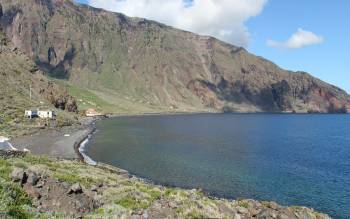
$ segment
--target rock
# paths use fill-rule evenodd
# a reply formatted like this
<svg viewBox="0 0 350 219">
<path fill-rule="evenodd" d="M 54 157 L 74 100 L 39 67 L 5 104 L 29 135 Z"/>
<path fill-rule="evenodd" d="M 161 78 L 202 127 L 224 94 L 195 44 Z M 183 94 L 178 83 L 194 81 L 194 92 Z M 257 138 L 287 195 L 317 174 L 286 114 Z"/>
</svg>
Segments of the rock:
<svg viewBox="0 0 350 219">
<path fill-rule="evenodd" d="M 40 181 L 34 186 L 37 188 L 42 188 L 45 184 L 45 182 L 44 181 Z"/>
<path fill-rule="evenodd" d="M 275 214 L 273 214 L 272 210 L 266 209 L 264 210 L 263 210 L 255 217 L 258 219 L 266 219 L 275 218 L 278 216 Z"/>
<path fill-rule="evenodd" d="M 12 172 L 11 175 L 11 179 L 15 182 L 20 182 L 21 184 L 25 184 L 27 180 L 27 175 L 25 171 L 23 169 L 19 168 L 15 168 Z"/>
<path fill-rule="evenodd" d="M 27 183 L 33 186 L 35 186 L 38 182 L 40 180 L 40 176 L 34 172 L 29 172 L 28 176 Z"/>
<path fill-rule="evenodd" d="M 261 210 L 256 208 L 250 208 L 249 211 L 251 216 L 253 216 L 253 217 L 259 214 Z"/>
<path fill-rule="evenodd" d="M 241 216 L 239 214 L 235 214 L 233 218 L 234 219 L 241 219 Z"/>
<path fill-rule="evenodd" d="M 70 188 L 68 192 L 68 194 L 74 194 L 72 193 L 76 194 L 83 193 L 83 190 L 80 184 L 78 183 L 74 184 L 70 187 Z"/>
<path fill-rule="evenodd" d="M 97 192 L 98 190 L 98 189 L 94 184 L 91 188 L 92 193 L 93 192 Z"/>
<path fill-rule="evenodd" d="M 177 204 L 175 202 L 171 201 L 169 201 L 168 204 L 169 207 L 173 209 L 177 208 Z"/>
<path fill-rule="evenodd" d="M 291 218 L 286 215 L 282 213 L 283 214 L 278 214 L 277 217 L 277 219 L 287 219 Z"/>
<path fill-rule="evenodd" d="M 95 194 L 93 198 L 93 204 L 94 208 L 96 208 L 100 207 L 103 203 L 103 199 L 102 195 Z"/>
<path fill-rule="evenodd" d="M 70 185 L 68 184 L 70 183 L 64 182 L 63 181 L 62 186 L 66 189 L 68 189 Z"/>
<path fill-rule="evenodd" d="M 238 213 L 243 214 L 248 214 L 249 212 L 247 211 L 249 210 L 243 207 L 239 206 L 237 208 Z"/>
<path fill-rule="evenodd" d="M 277 203 L 273 202 L 269 202 L 268 206 L 266 206 L 274 210 L 278 210 L 279 207 Z"/>
<path fill-rule="evenodd" d="M 33 193 L 33 196 L 37 199 L 41 199 L 41 196 L 40 192 L 35 190 Z"/>
<path fill-rule="evenodd" d="M 146 219 L 149 218 L 148 212 L 146 211 L 145 211 L 142 216 L 144 216 L 142 217 Z"/>
</svg>

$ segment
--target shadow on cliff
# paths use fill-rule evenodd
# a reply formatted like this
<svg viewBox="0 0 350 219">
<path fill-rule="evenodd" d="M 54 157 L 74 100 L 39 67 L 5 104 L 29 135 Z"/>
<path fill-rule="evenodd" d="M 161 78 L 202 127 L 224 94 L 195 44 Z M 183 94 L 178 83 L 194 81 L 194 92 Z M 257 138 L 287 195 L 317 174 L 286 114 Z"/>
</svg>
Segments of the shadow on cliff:
<svg viewBox="0 0 350 219">
<path fill-rule="evenodd" d="M 64 56 L 63 60 L 59 61 L 58 64 L 51 64 L 52 55 L 53 57 L 54 55 L 56 59 L 56 55 L 55 52 L 52 52 L 52 48 L 50 48 L 49 47 L 47 60 L 41 61 L 43 60 L 38 59 L 34 62 L 44 71 L 49 73 L 48 74 L 52 77 L 59 79 L 69 79 L 70 76 L 69 71 L 72 65 L 73 65 L 73 61 L 76 55 L 76 50 L 72 45 L 72 48 L 67 51 Z"/>
<path fill-rule="evenodd" d="M 291 89 L 288 83 L 283 80 L 263 89 L 259 90 L 258 92 L 251 88 L 248 84 L 241 80 L 238 80 L 234 82 L 229 82 L 223 78 L 221 78 L 220 82 L 216 84 L 203 80 L 198 80 L 201 84 L 216 94 L 217 98 L 223 101 L 234 104 L 244 104 L 253 105 L 257 107 L 266 112 L 279 112 L 291 109 L 291 105 L 290 98 Z M 226 112 L 234 110 L 226 106 L 222 110 Z"/>
</svg>

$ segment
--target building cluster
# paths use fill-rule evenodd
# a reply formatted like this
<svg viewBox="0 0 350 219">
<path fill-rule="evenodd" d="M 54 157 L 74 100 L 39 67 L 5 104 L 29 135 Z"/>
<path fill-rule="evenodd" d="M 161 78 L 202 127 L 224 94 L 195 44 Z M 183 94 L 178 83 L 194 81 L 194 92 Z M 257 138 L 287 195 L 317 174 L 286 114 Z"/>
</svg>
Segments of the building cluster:
<svg viewBox="0 0 350 219">
<path fill-rule="evenodd" d="M 48 118 L 50 119 L 55 117 L 56 115 L 54 111 L 50 110 L 45 110 L 33 109 L 31 110 L 25 110 L 25 116 L 29 118 Z"/>
</svg>

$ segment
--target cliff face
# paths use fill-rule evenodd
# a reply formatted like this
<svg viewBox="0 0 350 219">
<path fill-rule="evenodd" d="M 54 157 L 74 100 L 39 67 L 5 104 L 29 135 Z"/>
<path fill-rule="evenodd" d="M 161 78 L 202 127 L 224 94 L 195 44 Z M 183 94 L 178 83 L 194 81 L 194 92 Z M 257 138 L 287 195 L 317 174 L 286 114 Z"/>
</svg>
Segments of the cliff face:
<svg viewBox="0 0 350 219">
<path fill-rule="evenodd" d="M 57 108 L 71 112 L 77 112 L 77 106 L 73 97 L 68 94 L 63 88 L 47 80 L 42 71 L 22 52 L 16 47 L 11 44 L 0 30 L 0 56 L 1 72 L 0 76 L 1 90 L 1 98 L 3 107 L 7 107 L 11 108 L 11 105 L 15 105 L 17 100 L 28 107 L 36 105 L 39 106 L 41 102 L 46 102 L 53 105 Z M 31 95 L 32 99 L 30 99 L 30 89 L 31 91 Z M 5 103 L 7 99 L 8 103 Z M 14 99 L 14 102 L 10 101 Z"/>
<path fill-rule="evenodd" d="M 50 72 L 51 76 L 67 80 L 78 87 L 96 91 L 100 94 L 118 95 L 126 99 L 132 99 L 146 106 L 159 106 L 163 108 L 184 111 L 215 110 L 249 112 L 258 111 L 278 112 L 285 111 L 308 112 L 346 112 L 350 107 L 350 96 L 340 89 L 302 72 L 292 72 L 284 70 L 267 60 L 250 54 L 244 49 L 230 45 L 210 37 L 206 37 L 179 30 L 151 21 L 135 18 L 75 4 L 68 0 L 0 0 L 3 10 L 1 23 L 14 45 L 22 49 L 43 70 Z"/>
<path fill-rule="evenodd" d="M 52 108 L 54 107 L 72 112 L 77 112 L 77 105 L 73 97 L 68 94 L 64 89 L 56 84 L 47 80 L 43 73 L 31 59 L 18 48 L 11 43 L 6 36 L 0 27 L 0 113 L 0 134 L 14 134 L 9 131 L 13 128 L 18 129 L 25 128 L 29 128 L 31 124 L 26 124 L 26 127 L 22 126 L 23 122 L 24 109 L 29 109 L 33 107 L 48 108 Z M 0 17 L 3 15 L 0 6 Z"/>
</svg>

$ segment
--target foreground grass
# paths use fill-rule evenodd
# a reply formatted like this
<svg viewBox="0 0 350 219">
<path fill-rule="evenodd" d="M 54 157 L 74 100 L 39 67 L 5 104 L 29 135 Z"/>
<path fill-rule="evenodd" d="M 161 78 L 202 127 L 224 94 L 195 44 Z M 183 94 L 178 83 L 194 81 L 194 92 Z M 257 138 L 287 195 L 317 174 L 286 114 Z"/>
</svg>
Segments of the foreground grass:
<svg viewBox="0 0 350 219">
<path fill-rule="evenodd" d="M 232 201 L 224 199 L 214 199 L 210 198 L 198 190 L 187 190 L 176 188 L 168 188 L 147 183 L 137 178 L 129 176 L 127 172 L 114 167 L 103 165 L 96 167 L 86 165 L 76 161 L 28 155 L 22 158 L 18 158 L 0 159 L 0 214 L 8 216 L 8 218 L 68 218 L 60 209 L 56 209 L 51 212 L 40 212 L 33 206 L 34 200 L 28 197 L 23 189 L 17 184 L 12 182 L 10 178 L 11 171 L 15 168 L 19 168 L 39 172 L 44 175 L 52 178 L 59 182 L 63 182 L 71 184 L 78 183 L 82 185 L 85 194 L 91 194 L 90 189 L 97 186 L 100 188 L 98 194 L 98 199 L 101 205 L 88 214 L 83 218 L 129 218 L 134 214 L 148 214 L 153 218 L 164 218 L 165 216 L 169 218 L 230 218 L 237 214 L 237 209 L 244 209 L 247 214 L 258 205 L 260 210 L 264 208 L 269 209 L 270 202 L 259 202 L 251 200 L 244 200 Z M 295 211 L 302 212 L 307 212 L 311 219 L 325 218 L 309 209 L 300 207 L 300 209 L 279 207 L 281 212 L 294 214 Z"/>
<path fill-rule="evenodd" d="M 33 218 L 34 216 L 31 207 L 31 199 L 27 196 L 25 192 L 20 186 L 16 184 L 11 182 L 9 177 L 12 170 L 12 164 L 6 160 L 0 159 L 0 217 L 5 217 L 5 215 L 11 218 Z"/>
<path fill-rule="evenodd" d="M 4 213 L 11 218 L 50 218 L 52 215 L 43 214 L 35 211 L 30 198 L 28 197 L 20 186 L 10 180 L 10 174 L 13 168 L 34 169 L 38 170 L 62 182 L 75 183 L 79 182 L 85 189 L 89 189 L 93 186 L 103 184 L 105 188 L 101 198 L 105 204 L 85 217 L 90 218 L 112 218 L 116 215 L 123 217 L 128 217 L 135 211 L 148 209 L 157 202 L 162 199 L 168 201 L 176 202 L 177 207 L 173 211 L 185 218 L 200 214 L 199 212 L 208 212 L 204 216 L 218 217 L 224 215 L 210 214 L 211 210 L 207 210 L 208 207 L 215 206 L 218 201 L 207 198 L 201 193 L 197 191 L 190 191 L 174 188 L 167 188 L 146 183 L 136 178 L 128 176 L 124 170 L 114 169 L 88 166 L 76 161 L 70 161 L 44 157 L 32 156 L 30 155 L 23 158 L 0 159 L 0 174 L 2 182 L 0 188 L 1 196 L 0 213 Z M 196 203 L 191 203 L 192 198 L 198 200 Z M 219 201 L 223 203 L 230 205 L 228 201 Z"/>
</svg>

